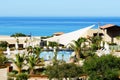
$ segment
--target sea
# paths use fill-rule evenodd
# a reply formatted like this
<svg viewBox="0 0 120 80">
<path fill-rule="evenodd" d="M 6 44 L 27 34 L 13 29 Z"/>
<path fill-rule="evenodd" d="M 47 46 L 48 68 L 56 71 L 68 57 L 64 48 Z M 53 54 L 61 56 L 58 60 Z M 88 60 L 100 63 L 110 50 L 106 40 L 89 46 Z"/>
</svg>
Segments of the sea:
<svg viewBox="0 0 120 80">
<path fill-rule="evenodd" d="M 15 33 L 23 33 L 27 35 L 38 36 L 50 36 L 54 34 L 52 33 L 61 32 L 67 33 L 69 32 L 77 30 L 83 28 L 90 26 L 94 24 L 95 24 L 95 27 L 92 28 L 98 28 L 98 23 L 101 27 L 102 26 L 106 24 L 114 24 L 120 26 L 120 17 L 0 17 L 0 35 L 7 35 L 9 36 Z"/>
</svg>

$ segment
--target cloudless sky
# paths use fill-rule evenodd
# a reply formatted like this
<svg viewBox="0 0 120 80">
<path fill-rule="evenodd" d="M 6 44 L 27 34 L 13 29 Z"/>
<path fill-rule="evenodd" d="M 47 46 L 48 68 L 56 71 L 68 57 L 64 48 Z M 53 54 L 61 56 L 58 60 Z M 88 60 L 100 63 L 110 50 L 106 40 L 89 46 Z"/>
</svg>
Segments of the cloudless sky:
<svg viewBox="0 0 120 80">
<path fill-rule="evenodd" d="M 108 16 L 107 17 L 111 16 L 115 17 L 119 16 L 120 18 L 120 0 L 0 0 L 0 16 L 95 16 L 100 17 L 100 16 L 104 17 Z"/>
</svg>

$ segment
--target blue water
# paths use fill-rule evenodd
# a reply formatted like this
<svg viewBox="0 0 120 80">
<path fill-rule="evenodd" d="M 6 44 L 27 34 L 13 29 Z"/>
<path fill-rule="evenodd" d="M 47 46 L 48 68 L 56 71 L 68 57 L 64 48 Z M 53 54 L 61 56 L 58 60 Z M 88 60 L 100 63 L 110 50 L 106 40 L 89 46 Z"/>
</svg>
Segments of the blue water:
<svg viewBox="0 0 120 80">
<path fill-rule="evenodd" d="M 31 33 L 34 36 L 49 36 L 56 32 L 65 32 L 65 33 L 73 31 L 79 29 L 95 24 L 97 25 L 93 28 L 97 28 L 98 27 L 97 24 L 100 23 L 100 25 L 111 24 L 113 24 L 120 25 L 120 17 L 0 17 L 0 35 L 10 35 L 14 33 L 20 32 L 25 34 L 28 35 Z"/>
<path fill-rule="evenodd" d="M 69 61 L 72 53 L 72 51 L 58 51 L 57 54 L 57 59 L 60 60 Z M 40 58 L 43 58 L 45 60 L 52 60 L 54 56 L 54 55 L 53 51 L 44 51 L 40 53 Z"/>
</svg>

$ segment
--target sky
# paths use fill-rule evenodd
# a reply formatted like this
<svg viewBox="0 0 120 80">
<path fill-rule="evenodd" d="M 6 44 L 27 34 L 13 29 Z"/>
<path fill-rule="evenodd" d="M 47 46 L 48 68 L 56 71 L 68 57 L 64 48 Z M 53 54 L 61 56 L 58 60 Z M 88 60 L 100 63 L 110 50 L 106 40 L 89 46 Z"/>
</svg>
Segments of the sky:
<svg viewBox="0 0 120 80">
<path fill-rule="evenodd" d="M 54 17 L 54 16 L 56 17 L 61 16 L 65 17 L 70 16 L 72 17 L 77 16 L 84 16 L 88 17 L 88 16 L 92 17 L 90 16 L 99 17 L 117 17 L 119 16 L 120 18 L 120 0 L 0 0 L 0 15 L 1 17 L 8 16 L 29 16 L 27 17 L 32 16 L 30 17 L 39 16 L 50 16 Z"/>
</svg>

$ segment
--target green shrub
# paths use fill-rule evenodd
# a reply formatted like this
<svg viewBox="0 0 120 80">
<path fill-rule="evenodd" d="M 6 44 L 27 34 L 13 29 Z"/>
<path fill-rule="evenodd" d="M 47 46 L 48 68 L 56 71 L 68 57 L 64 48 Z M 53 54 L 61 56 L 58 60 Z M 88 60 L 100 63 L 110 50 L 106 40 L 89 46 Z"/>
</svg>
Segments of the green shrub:
<svg viewBox="0 0 120 80">
<path fill-rule="evenodd" d="M 28 74 L 22 73 L 21 73 L 16 76 L 16 80 L 28 80 Z"/>
<path fill-rule="evenodd" d="M 5 47 L 0 47 L 0 51 L 2 52 L 7 50 L 6 49 Z"/>
<path fill-rule="evenodd" d="M 109 45 L 118 45 L 115 43 L 109 43 Z"/>
<path fill-rule="evenodd" d="M 120 58 L 114 57 L 116 56 L 108 55 L 104 55 L 106 56 L 96 57 L 95 56 L 88 59 L 84 62 L 83 68 L 85 72 L 89 77 L 89 80 L 118 80 L 118 78 L 120 74 L 119 75 L 120 65 Z"/>
<path fill-rule="evenodd" d="M 7 80 L 14 80 L 14 78 L 10 77 L 9 76 Z"/>
<path fill-rule="evenodd" d="M 58 46 L 58 43 L 56 42 L 49 42 L 49 46 L 54 47 L 54 46 Z"/>
<path fill-rule="evenodd" d="M 5 47 L 6 48 L 8 44 L 8 42 L 6 41 L 0 41 L 0 47 Z"/>
<path fill-rule="evenodd" d="M 98 45 L 96 44 L 92 44 L 91 47 L 92 51 L 94 51 L 98 50 Z"/>
<path fill-rule="evenodd" d="M 11 37 L 25 37 L 28 36 L 22 33 L 14 33 L 16 34 L 12 34 Z"/>
<path fill-rule="evenodd" d="M 4 54 L 0 54 L 0 66 L 6 65 L 5 64 L 8 60 Z"/>
<path fill-rule="evenodd" d="M 17 74 L 19 72 L 16 70 L 12 70 L 12 73 Z"/>
<path fill-rule="evenodd" d="M 61 79 L 65 78 L 67 78 L 65 79 L 70 78 L 74 78 L 80 76 L 82 73 L 83 72 L 81 67 L 76 65 L 73 63 L 68 64 L 64 63 L 62 64 L 57 64 L 52 66 L 48 66 L 46 72 L 47 76 L 48 74 L 49 79 L 55 78 L 63 80 Z"/>
<path fill-rule="evenodd" d="M 13 72 L 9 72 L 8 75 L 10 77 L 15 77 L 17 75 Z"/>
</svg>

